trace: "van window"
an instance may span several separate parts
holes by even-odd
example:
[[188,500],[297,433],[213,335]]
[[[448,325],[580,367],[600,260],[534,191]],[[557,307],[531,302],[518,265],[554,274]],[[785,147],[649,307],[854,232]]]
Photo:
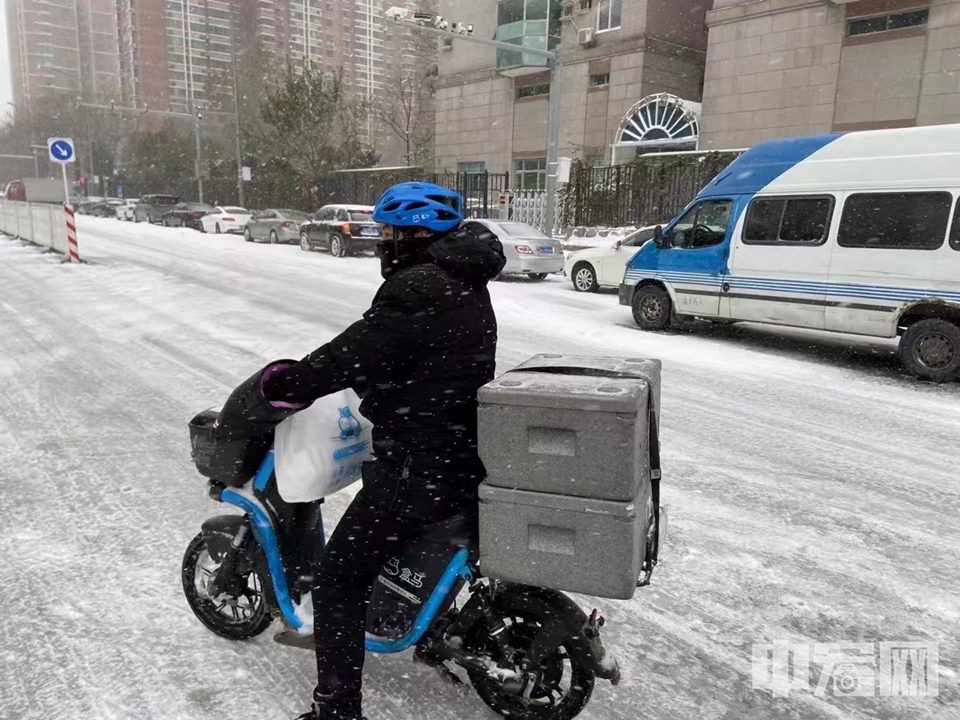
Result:
[[950,246],[955,250],[960,251],[960,202],[958,202],[954,214],[950,232]]
[[743,233],[744,244],[797,245],[822,245],[826,240],[831,221],[834,201],[831,195],[818,197],[765,198],[755,198],[749,205]]
[[693,249],[717,245],[723,242],[732,206],[732,200],[707,200],[699,203],[692,207],[675,223],[670,232],[669,239],[674,248]]
[[952,198],[947,192],[917,192],[913,193],[891,193],[855,194],[848,197],[845,202],[838,232],[838,244],[843,247],[855,248],[908,249],[934,250],[944,243]]

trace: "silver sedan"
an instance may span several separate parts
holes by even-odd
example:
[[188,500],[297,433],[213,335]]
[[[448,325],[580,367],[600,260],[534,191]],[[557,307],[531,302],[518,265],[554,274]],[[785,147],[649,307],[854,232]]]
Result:
[[520,222],[479,219],[467,221],[468,224],[475,223],[494,233],[502,243],[506,260],[503,274],[523,274],[537,280],[544,280],[548,274],[563,272],[564,260],[561,243],[548,237],[544,234],[531,226]]
[[308,220],[308,214],[298,210],[273,208],[254,212],[250,221],[248,221],[244,229],[244,239],[249,242],[292,243],[299,243],[300,224]]

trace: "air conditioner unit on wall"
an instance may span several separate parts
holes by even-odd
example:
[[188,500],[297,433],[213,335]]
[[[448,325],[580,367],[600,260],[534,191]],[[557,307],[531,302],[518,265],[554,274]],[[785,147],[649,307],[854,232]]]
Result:
[[595,42],[595,31],[593,27],[585,27],[577,30],[577,43],[583,46],[592,46]]

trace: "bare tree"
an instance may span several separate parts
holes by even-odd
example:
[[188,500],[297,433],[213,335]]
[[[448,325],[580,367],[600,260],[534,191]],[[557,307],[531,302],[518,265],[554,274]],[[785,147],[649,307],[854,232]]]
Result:
[[411,166],[423,161],[433,148],[433,101],[435,90],[436,66],[432,64],[425,69],[406,69],[398,63],[391,83],[382,90],[382,96],[375,109],[376,116],[387,130],[400,141],[403,158],[406,165]]

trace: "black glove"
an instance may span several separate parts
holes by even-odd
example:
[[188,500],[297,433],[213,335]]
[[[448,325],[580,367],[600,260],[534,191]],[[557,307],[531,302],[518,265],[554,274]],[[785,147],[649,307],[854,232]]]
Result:
[[276,373],[281,368],[294,365],[296,360],[280,360],[271,363],[239,385],[231,394],[224,405],[212,430],[212,438],[219,440],[228,440],[266,434],[272,431],[282,420],[306,406],[286,404],[282,407],[272,404],[264,398],[261,386],[264,379]]

